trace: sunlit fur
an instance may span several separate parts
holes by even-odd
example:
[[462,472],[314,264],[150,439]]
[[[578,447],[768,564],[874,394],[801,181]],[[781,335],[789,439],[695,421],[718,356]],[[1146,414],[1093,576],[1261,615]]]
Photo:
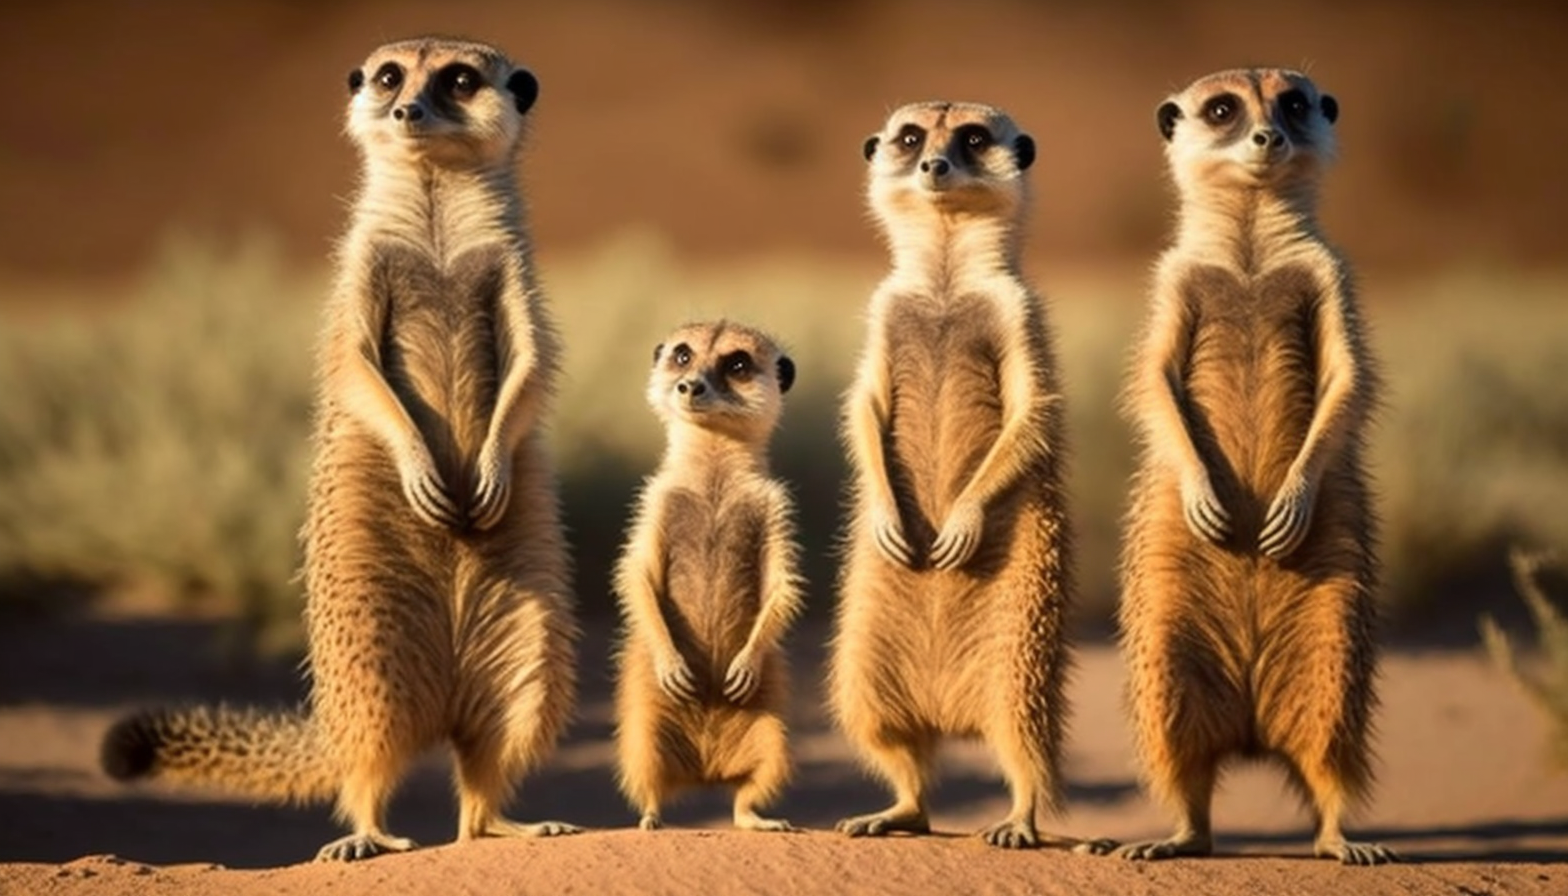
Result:
[[[348,859],[413,846],[383,829],[386,804],[411,761],[433,745],[448,742],[456,751],[460,836],[559,833],[569,825],[516,825],[498,814],[518,779],[548,756],[574,705],[574,624],[568,554],[558,518],[556,479],[541,427],[554,388],[560,347],[536,280],[515,167],[524,124],[506,84],[515,67],[494,48],[460,41],[420,39],[383,46],[371,55],[349,105],[347,129],[364,158],[362,185],[338,259],[338,274],[319,347],[314,456],[303,542],[311,692],[309,716],[260,721],[230,714],[203,725],[204,762],[187,762],[194,723],[162,721],[150,774],[209,783],[259,797],[321,799],[336,793],[338,813],[354,833],[323,848],[321,857]],[[397,103],[418,95],[441,68],[454,61],[472,65],[484,78],[460,121],[428,121],[425,136],[404,133],[388,115],[394,103],[370,78],[389,59],[407,69]],[[455,520],[443,522],[416,508],[405,490],[417,475],[431,476],[453,503]],[[295,739],[296,749],[257,752],[247,745],[266,738]],[[503,496],[486,514],[485,491]]]
[[[871,297],[865,347],[844,405],[843,434],[854,474],[830,677],[831,702],[839,725],[868,767],[892,786],[896,803],[884,812],[844,820],[838,827],[854,836],[929,829],[926,790],[941,737],[982,737],[994,750],[1013,796],[1010,814],[982,834],[996,846],[1036,844],[1036,810],[1059,806],[1069,657],[1063,631],[1072,589],[1072,548],[1063,480],[1063,409],[1045,307],[1019,273],[1019,246],[1028,196],[1018,153],[1019,131],[1002,111],[975,104],[920,103],[898,108],[872,140],[868,203],[891,248],[894,268]],[[931,549],[939,533],[976,530],[980,538],[974,554],[954,569],[934,569]],[[878,523],[894,519],[912,551],[908,566],[878,548]],[[966,158],[954,137],[966,125],[982,125],[994,138],[983,152]],[[939,156],[954,162],[951,178],[936,184],[919,163]],[[923,145],[907,150],[896,139],[908,124],[928,133]]]
[[[660,345],[648,385],[648,401],[667,429],[667,449],[659,468],[643,488],[614,582],[624,623],[616,686],[619,784],[649,830],[661,825],[660,807],[683,789],[708,783],[735,786],[734,821],[738,828],[787,831],[788,823],[755,813],[778,795],[791,773],[786,739],[787,671],[779,640],[802,605],[791,502],[784,485],[769,473],[767,449],[793,369],[781,377],[782,352],[768,336],[732,321],[694,323],[676,330]],[[660,671],[682,666],[688,674],[692,694],[671,693],[661,681]],[[723,361],[743,351],[755,362],[750,373],[737,378],[726,373]],[[749,668],[754,686],[750,694],[726,695],[726,681],[735,682],[742,665]],[[700,398],[682,389],[694,381],[706,384]]]
[[[1342,812],[1366,795],[1373,778],[1369,746],[1375,700],[1375,521],[1363,459],[1364,435],[1378,386],[1346,264],[1320,235],[1315,214],[1319,183],[1333,152],[1332,102],[1300,73],[1261,68],[1210,74],[1170,99],[1178,112],[1166,154],[1181,199],[1178,235],[1155,269],[1150,315],[1125,393],[1125,408],[1143,444],[1125,527],[1120,622],[1130,677],[1130,709],[1151,793],[1181,817],[1171,840],[1129,845],[1123,853],[1140,859],[1209,852],[1212,847],[1209,810],[1216,777],[1228,757],[1277,757],[1318,816],[1317,851],[1351,863],[1382,861],[1390,854],[1375,845],[1346,843],[1339,829]],[[1206,479],[1228,518],[1228,534],[1215,541],[1188,524],[1183,505]],[[1295,503],[1311,511],[1301,542],[1293,549],[1265,550],[1270,508]],[[1200,115],[1206,102],[1224,92],[1239,98],[1235,128],[1215,128]],[[1269,126],[1286,137],[1270,163],[1250,133]],[[1300,90],[1310,107],[1290,122],[1278,100],[1288,90]]]

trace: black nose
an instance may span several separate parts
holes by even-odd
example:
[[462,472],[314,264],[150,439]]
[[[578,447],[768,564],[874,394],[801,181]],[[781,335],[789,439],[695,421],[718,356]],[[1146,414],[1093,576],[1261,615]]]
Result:
[[680,381],[677,386],[677,391],[683,395],[688,394],[694,397],[699,397],[706,393],[707,388],[705,383],[702,380]]
[[1260,147],[1278,147],[1282,145],[1284,141],[1284,135],[1279,131],[1270,129],[1258,130],[1252,135],[1252,139],[1255,144]]
[[939,177],[948,173],[951,167],[949,162],[942,158],[924,159],[920,164],[920,171],[927,172]]
[[401,121],[405,119],[414,122],[421,121],[424,117],[425,113],[422,107],[416,104],[410,104],[406,106],[396,108],[393,113],[393,117],[397,120]]

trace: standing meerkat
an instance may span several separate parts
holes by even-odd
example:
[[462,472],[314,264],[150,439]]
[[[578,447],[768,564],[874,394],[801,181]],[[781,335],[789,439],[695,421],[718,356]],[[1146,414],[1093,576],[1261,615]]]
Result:
[[445,741],[455,750],[460,838],[568,833],[576,829],[560,823],[520,824],[499,815],[517,779],[547,758],[575,700],[575,625],[567,550],[560,523],[555,478],[542,430],[556,379],[560,347],[536,278],[515,168],[527,113],[539,91],[534,76],[484,44],[431,37],[382,45],[351,75],[346,129],[362,153],[363,174],[319,348],[314,460],[303,541],[311,694],[308,715],[202,708],[141,713],[117,723],[104,738],[102,764],[116,778],[156,777],[212,785],[262,798],[312,801],[337,796],[337,812],[353,833],[322,847],[317,858],[348,860],[414,847],[383,828],[387,802],[412,760]]
[[838,829],[852,836],[929,832],[926,789],[941,737],[982,737],[995,752],[1012,795],[1011,812],[980,833],[989,844],[1012,848],[1037,845],[1036,810],[1059,807],[1069,660],[1063,632],[1072,590],[1071,537],[1063,482],[1063,408],[1044,305],[1018,272],[1033,142],[1003,111],[977,104],[925,102],[901,106],[866,143],[869,205],[890,246],[894,267],[870,299],[867,341],[844,406],[844,433],[854,478],[830,675],[831,699],[837,722],[863,759],[894,790],[895,804],[882,812],[841,820]]
[[788,822],[758,816],[756,807],[773,801],[791,772],[783,716],[787,702],[787,671],[779,640],[802,605],[790,498],[783,484],[770,475],[766,450],[795,374],[793,362],[762,332],[726,321],[684,325],[656,348],[646,397],[668,432],[665,458],[644,489],[615,580],[625,626],[616,691],[619,780],[623,792],[640,812],[642,829],[659,828],[662,803],[685,787],[722,783],[736,786],[732,818],[738,829],[792,831]]
[[1317,815],[1316,853],[1350,864],[1375,864],[1394,857],[1381,845],[1346,841],[1340,827],[1343,811],[1366,795],[1372,780],[1369,743],[1375,699],[1375,524],[1362,457],[1364,434],[1378,387],[1346,264],[1318,233],[1316,206],[1320,179],[1335,154],[1336,101],[1299,72],[1275,69],[1224,71],[1201,78],[1159,106],[1157,120],[1181,203],[1178,235],[1156,268],[1150,317],[1125,402],[1143,443],[1124,535],[1120,621],[1130,680],[1131,711],[1148,785],[1181,816],[1173,838],[1122,847],[1130,859],[1209,854],[1213,850],[1209,807],[1220,767],[1230,757],[1277,757]]

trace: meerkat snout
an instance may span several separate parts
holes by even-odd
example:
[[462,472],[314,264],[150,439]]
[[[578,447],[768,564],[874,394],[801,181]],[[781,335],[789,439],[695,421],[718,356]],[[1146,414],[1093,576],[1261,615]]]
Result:
[[393,112],[394,119],[411,123],[419,122],[423,120],[425,116],[425,111],[421,105],[416,102],[395,108]]
[[702,397],[707,391],[707,384],[701,379],[691,379],[682,381],[677,384],[677,390],[680,394],[695,398]]
[[1252,141],[1257,147],[1264,148],[1277,149],[1283,147],[1285,140],[1283,133],[1271,127],[1264,127],[1256,130],[1252,136]]

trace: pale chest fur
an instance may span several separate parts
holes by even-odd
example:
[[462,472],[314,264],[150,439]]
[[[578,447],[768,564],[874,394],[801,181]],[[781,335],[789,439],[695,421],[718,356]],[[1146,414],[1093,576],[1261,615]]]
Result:
[[504,292],[504,257],[498,248],[470,250],[442,267],[426,254],[394,244],[377,248],[370,272],[370,289],[381,310],[382,324],[376,338],[384,375],[403,406],[407,408],[449,483],[462,483],[471,478],[473,461],[485,436],[494,409],[503,362],[499,329],[503,324],[499,305]]
[[1182,372],[1193,436],[1221,489],[1243,499],[1266,500],[1279,486],[1305,438],[1315,406],[1318,356],[1319,284],[1311,269],[1291,264],[1251,276],[1209,264],[1192,264],[1180,273],[1179,289],[1189,349]]
[[666,486],[656,522],[663,534],[666,589],[661,597],[674,640],[694,659],[721,665],[727,663],[746,638],[761,606],[764,550],[771,533],[766,495],[760,485],[735,476],[716,475],[695,477]]
[[893,297],[882,314],[891,396],[888,455],[891,484],[904,513],[938,524],[998,435],[1002,421],[999,362],[1004,324],[994,302],[982,294],[958,294],[943,300],[913,292]]

